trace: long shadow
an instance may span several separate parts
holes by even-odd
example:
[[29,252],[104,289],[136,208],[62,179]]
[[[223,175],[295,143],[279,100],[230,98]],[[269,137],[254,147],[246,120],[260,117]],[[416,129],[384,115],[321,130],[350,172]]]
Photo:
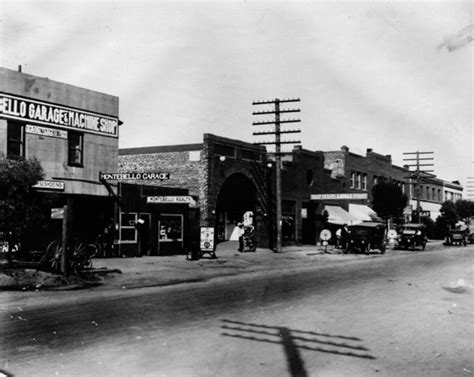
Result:
[[291,376],[296,377],[306,377],[307,373],[305,369],[304,362],[300,354],[300,350],[304,350],[368,359],[376,359],[370,354],[368,349],[360,344],[361,340],[360,338],[316,332],[293,329],[286,327],[262,325],[253,323],[248,323],[223,319],[221,329],[224,330],[221,335],[235,338],[267,343],[282,345],[284,350],[287,362],[287,366]]

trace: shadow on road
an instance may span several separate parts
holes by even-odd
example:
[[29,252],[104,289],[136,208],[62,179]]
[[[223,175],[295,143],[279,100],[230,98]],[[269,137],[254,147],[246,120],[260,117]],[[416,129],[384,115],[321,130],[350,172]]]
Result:
[[361,339],[353,337],[323,333],[319,332],[305,331],[276,326],[270,326],[223,319],[221,327],[223,331],[221,334],[229,337],[282,345],[285,353],[289,372],[291,376],[306,377],[307,373],[305,369],[304,362],[300,354],[299,350],[305,350],[335,354],[336,355],[349,356],[368,359],[376,359],[369,352],[369,350],[361,345]]

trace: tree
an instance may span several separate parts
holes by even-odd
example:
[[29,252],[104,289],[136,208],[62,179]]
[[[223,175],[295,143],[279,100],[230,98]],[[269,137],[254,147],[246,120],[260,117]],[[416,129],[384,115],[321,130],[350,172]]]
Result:
[[444,237],[447,235],[448,229],[452,228],[458,221],[459,219],[458,213],[455,204],[451,201],[446,201],[442,203],[440,210],[441,215],[436,219],[436,226],[437,232],[440,237]]
[[372,187],[373,205],[373,210],[381,217],[385,219],[401,217],[403,214],[403,209],[406,207],[408,200],[407,196],[403,194],[402,189],[397,185],[391,182],[382,182]]
[[472,217],[474,217],[474,203],[473,201],[465,200],[459,200],[455,202],[455,208],[460,219],[468,219]]
[[31,159],[20,158],[10,159],[0,159],[0,230],[12,233],[13,239],[22,241],[31,229],[39,226],[43,226],[46,222],[44,201],[40,194],[31,187],[44,177],[43,170],[39,161],[35,158]]

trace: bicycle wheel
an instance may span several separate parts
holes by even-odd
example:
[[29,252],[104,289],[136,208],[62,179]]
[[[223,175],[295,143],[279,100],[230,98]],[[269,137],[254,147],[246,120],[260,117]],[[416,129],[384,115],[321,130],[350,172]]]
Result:
[[56,241],[52,241],[47,247],[44,254],[40,260],[40,264],[53,271],[56,272],[60,271],[62,252],[62,246]]
[[74,271],[77,273],[87,268],[89,269],[92,268],[92,256],[97,254],[98,250],[97,246],[94,244],[83,245],[82,242],[75,247],[73,257],[73,261],[72,266]]

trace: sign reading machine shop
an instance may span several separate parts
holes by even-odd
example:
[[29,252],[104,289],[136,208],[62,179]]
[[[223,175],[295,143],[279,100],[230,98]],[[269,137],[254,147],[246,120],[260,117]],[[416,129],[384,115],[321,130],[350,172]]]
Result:
[[75,129],[108,136],[118,137],[118,127],[119,123],[117,118],[75,109],[34,100],[26,99],[6,94],[0,94],[0,116],[17,120],[21,120],[70,129]]
[[311,196],[311,200],[364,200],[368,199],[368,194],[366,193],[338,193],[334,194],[312,194]]
[[103,181],[104,180],[170,180],[170,173],[148,172],[141,173],[133,172],[128,173],[99,173],[99,180]]

